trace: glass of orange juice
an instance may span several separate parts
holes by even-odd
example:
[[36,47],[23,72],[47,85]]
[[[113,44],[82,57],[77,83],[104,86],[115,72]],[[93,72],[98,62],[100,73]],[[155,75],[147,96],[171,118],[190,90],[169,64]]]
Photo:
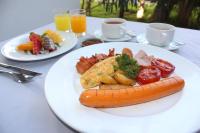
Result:
[[55,13],[54,18],[54,22],[57,30],[62,31],[69,31],[70,29],[70,18],[69,11],[64,11],[66,10],[58,9],[60,10],[55,10],[54,13]]
[[71,26],[72,33],[73,31],[77,36],[81,36],[85,35],[86,31],[86,11],[83,9],[77,9],[73,10],[70,10]]

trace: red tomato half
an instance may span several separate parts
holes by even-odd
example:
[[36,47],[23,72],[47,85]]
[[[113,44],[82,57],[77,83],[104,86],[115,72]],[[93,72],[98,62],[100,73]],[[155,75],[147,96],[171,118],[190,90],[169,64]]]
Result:
[[160,59],[154,59],[151,63],[151,65],[157,67],[161,72],[161,77],[166,78],[164,77],[168,77],[175,69],[175,66],[168,62],[164,60]]
[[143,67],[140,71],[136,79],[136,81],[140,84],[146,84],[154,82],[159,81],[161,77],[161,73],[159,69],[153,66],[146,66],[148,67]]

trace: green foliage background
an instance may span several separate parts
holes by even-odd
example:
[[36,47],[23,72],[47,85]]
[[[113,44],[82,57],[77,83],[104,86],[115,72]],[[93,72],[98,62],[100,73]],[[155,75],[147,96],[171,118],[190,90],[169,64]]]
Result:
[[[200,5],[195,5],[195,6],[192,10],[192,12],[190,16],[189,15],[189,20],[187,23],[187,25],[180,24],[180,21],[176,21],[179,16],[179,9],[180,11],[178,4],[176,4],[178,3],[174,4],[172,10],[170,11],[169,18],[165,21],[163,22],[172,24],[176,26],[187,28],[200,29]],[[155,2],[147,1],[148,0],[144,1],[146,2],[144,6],[144,15],[141,19],[137,19],[136,14],[139,7],[140,6],[132,6],[130,2],[129,1],[128,7],[128,11],[124,11],[124,18],[131,21],[150,22],[157,22],[160,20],[153,19],[153,16],[157,7],[158,2],[155,0]],[[114,6],[112,12],[110,11],[106,11],[105,6],[96,0],[85,0],[85,2],[84,7],[87,11],[89,7],[88,7],[87,3],[90,2],[90,13],[88,13],[88,16],[98,17],[107,18],[114,17],[118,17],[120,9],[119,6],[118,6],[117,10]],[[195,3],[200,4],[200,0],[196,1],[195,1],[194,0],[190,2],[197,2]],[[81,6],[83,6],[83,0],[81,0]],[[162,0],[165,1],[167,0]],[[162,22],[164,21],[159,21]],[[184,15],[184,12],[183,13]]]

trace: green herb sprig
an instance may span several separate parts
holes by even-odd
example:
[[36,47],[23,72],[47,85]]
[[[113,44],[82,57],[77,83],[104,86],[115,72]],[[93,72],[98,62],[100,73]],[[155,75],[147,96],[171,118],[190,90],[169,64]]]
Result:
[[120,69],[119,70],[123,71],[126,76],[132,79],[135,79],[139,72],[140,68],[139,64],[137,62],[134,58],[132,58],[125,54],[123,54],[121,55],[117,57],[116,56],[116,61],[118,64],[118,66],[114,66],[115,71],[116,70]]

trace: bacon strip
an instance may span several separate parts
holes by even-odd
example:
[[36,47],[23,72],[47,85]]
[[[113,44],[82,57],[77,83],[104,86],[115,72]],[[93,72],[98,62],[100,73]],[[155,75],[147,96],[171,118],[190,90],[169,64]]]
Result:
[[85,72],[95,64],[100,61],[105,59],[109,57],[111,57],[115,55],[115,49],[113,48],[114,49],[109,49],[109,51],[108,55],[104,54],[96,54],[91,57],[84,57],[82,56],[79,60],[79,62],[77,62],[76,67],[76,68],[78,72],[78,73],[83,74]]

